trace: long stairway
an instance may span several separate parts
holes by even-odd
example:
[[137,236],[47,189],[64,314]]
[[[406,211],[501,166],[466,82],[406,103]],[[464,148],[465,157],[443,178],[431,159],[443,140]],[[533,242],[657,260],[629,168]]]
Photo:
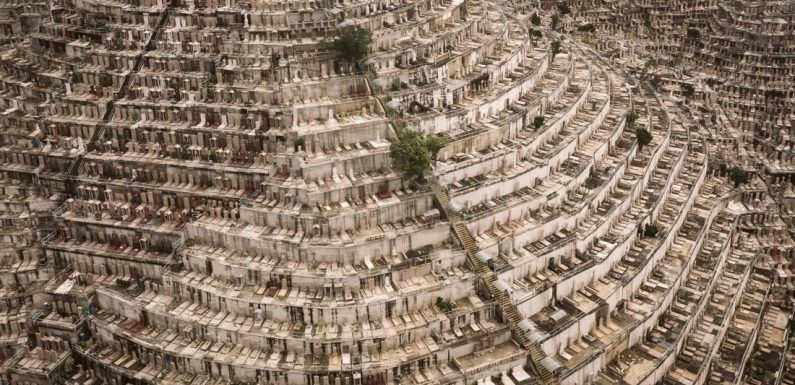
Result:
[[[156,41],[158,40],[162,30],[166,23],[171,12],[173,6],[170,2],[166,9],[161,13],[155,26],[147,42],[140,53],[135,56],[135,61],[132,70],[125,74],[119,89],[113,94],[113,98],[108,102],[101,121],[100,125],[91,131],[88,140],[89,146],[98,147],[98,141],[102,140],[108,123],[112,120],[116,112],[115,103],[125,97],[134,77],[142,69],[144,61],[144,56],[156,48]],[[70,187],[71,191],[76,191],[75,183],[77,182],[77,177],[84,160],[84,154],[80,153],[76,158],[71,161],[65,176],[68,181],[74,185]]]
[[515,340],[529,353],[531,365],[541,384],[560,384],[553,374],[540,363],[547,356],[540,347],[529,339],[524,331],[518,327],[523,318],[506,292],[498,289],[495,285],[497,277],[487,264],[480,259],[477,254],[480,250],[476,241],[469,230],[462,216],[451,208],[449,196],[445,188],[435,182],[431,182],[430,186],[434,196],[447,217],[457,237],[467,252],[468,259],[474,267],[478,277],[482,278],[489,293],[498,302],[501,313],[510,326]]

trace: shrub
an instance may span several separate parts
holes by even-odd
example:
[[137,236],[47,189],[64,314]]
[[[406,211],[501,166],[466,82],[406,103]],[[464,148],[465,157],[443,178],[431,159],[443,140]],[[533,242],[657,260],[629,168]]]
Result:
[[537,12],[535,12],[531,17],[530,21],[531,21],[532,24],[537,26],[541,24],[541,19]]
[[766,90],[764,94],[765,98],[785,98],[785,92],[780,90]]
[[70,356],[64,360],[63,365],[64,372],[67,374],[72,374],[74,370],[75,364],[74,366],[75,362],[74,359]]
[[561,44],[560,41],[556,40],[552,42],[550,47],[552,56],[551,58],[553,61],[555,57],[560,51]]
[[658,231],[659,231],[657,226],[653,224],[646,224],[645,226],[644,233],[644,237],[653,237],[657,235]]
[[636,137],[638,141],[639,149],[640,150],[642,150],[642,148],[650,143],[652,139],[652,134],[645,128],[641,127],[636,130]]
[[294,149],[296,152],[300,149],[298,148],[302,148],[305,150],[304,145],[305,147],[305,142],[304,138],[299,138],[295,140],[293,144],[294,145]]
[[683,96],[689,98],[693,96],[695,92],[695,89],[693,85],[686,83],[681,86]]
[[545,120],[544,116],[536,116],[534,119],[533,124],[535,128],[536,129],[540,129],[543,125],[545,121]]
[[365,57],[369,52],[372,41],[372,35],[370,31],[357,26],[345,26],[337,30],[336,38],[331,45],[332,49],[340,53],[343,58],[348,61],[357,62]]
[[736,166],[731,169],[729,177],[732,182],[733,180],[735,187],[739,187],[739,186],[748,182],[748,176],[746,172],[741,168]]
[[571,9],[570,6],[567,1],[563,1],[558,4],[558,11],[560,15],[564,15],[564,16],[571,13]]
[[436,302],[436,306],[441,310],[444,312],[448,312],[452,310],[452,304],[448,301],[444,299],[441,297],[437,297]]
[[629,126],[633,126],[637,120],[638,116],[638,114],[633,110],[630,111],[626,113],[626,124]]

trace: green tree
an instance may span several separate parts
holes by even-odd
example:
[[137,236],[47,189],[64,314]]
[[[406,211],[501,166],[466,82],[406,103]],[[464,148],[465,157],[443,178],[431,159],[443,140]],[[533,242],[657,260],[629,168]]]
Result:
[[688,28],[687,31],[687,38],[690,40],[699,40],[700,38],[700,32],[698,29],[692,28]]
[[534,119],[533,124],[536,129],[540,129],[543,125],[545,120],[544,116],[536,116]]
[[644,237],[652,237],[656,236],[658,232],[658,228],[656,225],[652,224],[646,224],[645,226],[644,233]]
[[778,99],[782,99],[786,97],[787,95],[783,92],[785,91],[777,90],[768,90],[766,91],[765,92],[765,99],[775,98]]
[[395,168],[408,180],[418,179],[423,180],[425,173],[430,170],[431,160],[436,157],[437,153],[447,144],[446,140],[438,137],[425,137],[416,132],[408,130],[402,130],[398,136],[398,140],[392,143],[390,147],[390,157],[392,158]]
[[585,24],[583,24],[578,26],[577,29],[578,31],[583,32],[589,33],[593,33],[597,30],[596,29],[593,24],[589,23]]
[[395,166],[405,178],[411,180],[417,178],[421,179],[430,168],[431,156],[419,138],[413,138],[409,139],[401,139],[391,144],[390,149],[390,155],[393,160]]
[[559,23],[559,16],[556,12],[555,14],[553,14],[551,18],[551,22],[550,26],[552,30],[556,30]]
[[551,55],[551,60],[554,60],[555,56],[560,52],[561,45],[560,41],[556,40],[552,42],[550,47],[552,56]]
[[630,111],[626,113],[626,124],[629,126],[633,126],[637,120],[638,118],[638,114],[633,110]]
[[533,25],[539,26],[541,23],[541,18],[536,11],[533,15],[532,15],[530,20]]
[[695,93],[695,89],[693,85],[687,83],[683,83],[681,87],[682,91],[682,95],[687,98],[688,98],[692,97]]
[[365,57],[369,52],[372,41],[372,35],[370,31],[357,26],[346,26],[341,28],[337,29],[336,38],[331,44],[332,49],[340,53],[343,58],[348,61],[357,62]]
[[646,128],[640,127],[635,130],[637,141],[638,139],[639,150],[642,150],[642,148],[650,143],[652,139],[652,135]]
[[75,362],[73,358],[74,357],[69,356],[64,360],[63,365],[63,369],[66,374],[72,374],[74,371]]
[[776,98],[781,99],[786,97],[786,95],[784,91],[778,90],[767,90],[764,92],[764,96],[767,100],[767,98]]
[[436,302],[436,306],[441,310],[444,312],[448,312],[452,310],[452,304],[448,301],[444,299],[441,297],[437,297]]
[[564,16],[571,13],[571,9],[570,6],[567,1],[563,1],[558,4],[558,12],[562,15]]
[[729,177],[731,178],[729,179],[735,183],[735,187],[740,187],[739,186],[748,182],[748,176],[746,172],[740,167],[735,166],[731,169]]
[[296,152],[300,149],[299,148],[306,150],[304,148],[305,142],[304,138],[299,138],[295,140],[293,144],[294,145],[294,149]]
[[435,159],[439,151],[447,145],[447,141],[445,139],[438,137],[425,137],[424,140],[424,145],[431,155],[432,159]]

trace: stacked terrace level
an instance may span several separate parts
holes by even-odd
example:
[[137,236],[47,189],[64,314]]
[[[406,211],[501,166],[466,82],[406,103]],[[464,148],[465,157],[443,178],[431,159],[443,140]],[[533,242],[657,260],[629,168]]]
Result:
[[[23,69],[26,64],[24,58],[18,58],[12,63],[1,60],[2,71],[0,99],[5,111],[0,118],[2,126],[0,130],[0,155],[1,160],[0,171],[0,239],[0,308],[26,312],[28,304],[41,301],[40,295],[44,285],[53,273],[53,266],[42,248],[42,243],[50,237],[54,229],[52,212],[57,208],[61,190],[50,188],[41,182],[40,175],[44,168],[43,161],[52,147],[49,143],[42,141],[42,127],[38,119],[47,103],[56,92],[47,85],[48,80],[45,74]],[[15,332],[25,332],[24,328]]]
[[726,262],[729,247],[731,226],[737,219],[730,214],[724,213],[717,216],[695,260],[685,269],[686,277],[682,277],[682,285],[675,290],[679,293],[670,300],[670,308],[663,313],[653,329],[640,335],[642,339],[640,343],[612,360],[596,379],[596,383],[611,383],[615,381],[638,384],[643,383],[655,383],[663,377],[677,352],[684,342],[683,336],[690,331],[701,317],[706,302],[719,279],[710,273],[713,269]]
[[[733,341],[751,341],[754,334],[714,332],[746,316],[733,310],[746,303],[754,309],[766,281],[753,275],[752,262],[780,252],[756,248],[785,231],[785,222],[769,211],[758,181],[737,198],[708,156],[708,131],[697,130],[689,113],[590,48],[530,23],[536,5],[480,0],[261,1],[257,0],[53,0],[32,32],[0,50],[0,98],[6,109],[0,117],[4,225],[29,243],[2,248],[0,307],[0,357],[9,357],[3,370],[12,383],[222,385],[240,384],[317,385],[455,384],[514,385],[674,381],[685,375],[704,379],[707,366],[687,366],[686,352],[732,369],[743,365],[730,354]],[[445,139],[425,183],[406,180],[394,166],[389,150],[403,129]],[[343,26],[359,26],[372,31],[371,54],[356,64],[345,59],[325,43]],[[640,144],[634,132],[646,129],[652,142]],[[712,333],[711,343],[697,344],[697,333]],[[34,330],[40,333],[22,349],[23,337]],[[728,289],[747,293],[734,299],[724,295]],[[67,365],[66,340],[76,365]],[[641,357],[627,370],[625,357]]]
[[[708,379],[702,374],[701,379],[710,383],[725,384],[737,383],[743,377],[743,373],[748,366],[750,355],[753,351],[753,346],[751,342],[756,340],[759,336],[761,316],[763,315],[770,286],[769,278],[756,272],[752,272],[746,287],[731,317],[728,326],[717,350],[717,357],[713,358],[711,372]],[[681,374],[686,374],[687,372],[674,370],[669,378],[675,380],[670,383],[678,383],[682,382],[689,383],[692,376],[688,377],[683,382]],[[704,369],[695,367],[696,371]]]
[[[770,261],[785,260],[781,255],[792,249],[792,241],[780,234],[786,234],[786,225],[775,209],[770,198],[761,199],[765,192],[748,189],[743,192],[746,213],[738,225],[742,233],[765,240],[757,249],[756,261],[743,294],[736,306],[721,340],[712,342],[715,356],[705,358],[705,365],[709,363],[709,373],[703,368],[689,366],[682,361],[683,368],[678,372],[685,374],[685,381],[677,377],[676,382],[685,382],[694,377],[698,380],[722,384],[747,382],[766,377],[770,368],[778,372],[784,355],[774,349],[765,349],[768,356],[761,368],[754,353],[754,343],[765,343],[770,337],[774,340],[782,336],[771,333],[768,327],[780,322],[781,316],[777,307],[778,298],[775,292],[778,278],[771,274]],[[689,345],[693,347],[682,352],[685,356],[702,353],[709,344],[705,343],[700,346],[692,338]],[[707,324],[707,330],[720,331]],[[721,319],[718,315],[713,320]],[[771,234],[776,236],[774,242]]]
[[[76,272],[66,281],[56,280],[52,287],[67,289],[70,278],[91,285],[97,311],[87,318],[92,338],[73,351],[86,371],[64,380],[186,384],[203,382],[297,384],[466,383],[491,376],[504,377],[506,384],[527,382],[526,351],[513,340],[510,327],[496,311],[496,303],[480,288],[479,278],[456,243],[427,186],[406,183],[392,167],[388,149],[396,135],[364,73],[321,44],[341,21],[372,29],[377,42],[382,34],[439,29],[446,14],[498,20],[504,15],[462,2],[275,3],[234,1],[173,1],[100,6],[89,2],[61,9],[62,19],[98,22],[99,39],[80,39],[64,44],[88,59],[69,73],[69,80],[46,120],[67,125],[75,144],[60,168],[48,169],[52,185],[73,191],[55,213],[60,228],[47,245],[48,256]],[[57,17],[38,39],[61,42],[54,32],[66,29]],[[49,57],[69,62],[71,51],[53,49]],[[513,21],[514,34],[526,36]]]
[[41,149],[45,144],[41,140],[43,127],[36,122],[46,108],[46,102],[54,96],[55,91],[45,70],[40,72],[24,57],[9,58],[8,51],[30,33],[36,31],[48,4],[42,1],[2,1],[0,7],[0,47],[3,52],[0,62],[0,102],[2,109],[0,119],[0,372],[5,376],[14,359],[26,351],[33,318],[39,305],[45,298],[44,287],[54,273],[54,267],[41,246],[54,230],[51,212],[58,207],[59,192],[41,184],[38,178]]
[[96,138],[116,116],[117,106],[126,96],[135,73],[140,70],[144,54],[152,48],[151,43],[170,12],[165,3],[161,1],[127,2],[66,2],[53,8],[53,16],[30,40],[30,47],[26,47],[25,54],[65,71],[57,85],[57,97],[47,104],[48,110],[44,112],[42,134],[46,146],[40,146],[44,162],[40,177],[49,186],[69,192],[70,196],[54,214],[60,223],[59,230],[48,243],[48,255],[59,265],[80,265],[81,271],[93,271],[94,266],[101,266],[109,274],[155,277],[152,267],[167,259],[172,247],[169,236],[174,237],[174,232],[164,231],[162,235],[152,236],[152,228],[169,228],[168,220],[161,220],[158,226],[148,221],[148,210],[133,204],[141,201],[131,191],[115,192],[106,185],[92,184],[81,179],[89,152],[97,154],[101,149]]
[[[634,242],[637,227],[689,206],[703,176],[703,152],[697,150],[683,172],[689,140],[682,121],[670,118],[664,105],[648,89],[628,89],[617,72],[601,59],[573,46],[555,56],[529,39],[524,22],[496,4],[448,2],[373,29],[377,53],[367,62],[378,78],[370,83],[317,47],[287,54],[271,51],[270,63],[257,63],[252,47],[272,48],[269,38],[235,33],[242,26],[219,21],[209,32],[234,39],[204,38],[187,53],[166,43],[186,29],[207,29],[181,19],[182,8],[169,8],[140,69],[131,74],[127,93],[114,101],[114,112],[98,132],[78,171],[77,197],[66,203],[62,221],[80,237],[114,224],[114,234],[80,239],[79,243],[134,252],[132,263],[70,255],[68,261],[103,285],[96,290],[100,311],[90,321],[95,343],[81,353],[101,372],[153,381],[175,370],[188,373],[183,383],[208,375],[238,382],[269,381],[291,383],[357,382],[455,383],[492,375],[504,382],[521,379],[527,349],[531,350],[531,372],[550,382],[561,373],[559,359],[553,357],[561,342],[552,329],[546,341],[519,327],[523,317],[542,313],[585,283],[578,277],[598,273]],[[442,212],[456,214],[449,224],[436,214],[430,190],[403,182],[391,168],[387,148],[396,135],[384,117],[384,107],[402,114],[407,127],[446,136],[449,140],[435,165],[434,176],[446,185]],[[567,265],[605,234],[614,243],[576,268],[585,272],[520,301],[501,292],[504,281]],[[150,59],[166,53],[186,62],[207,57],[209,75],[201,63],[195,66],[201,81],[182,85],[156,80]],[[640,150],[623,117],[631,110],[639,114],[635,124],[650,129],[655,143]],[[410,81],[415,71],[435,71],[443,101],[427,96],[437,89]],[[421,60],[395,58],[392,30],[413,36],[401,41],[403,51],[419,53]],[[550,249],[552,259],[529,245],[564,234]],[[268,80],[279,86],[249,91],[252,82]],[[569,206],[578,193],[592,201],[592,205]],[[491,260],[499,276],[483,271],[480,259]],[[608,312],[623,297],[605,292]],[[503,202],[518,198],[515,204],[492,208],[494,199]],[[673,218],[665,218],[666,230],[682,225]],[[204,9],[205,23],[222,13]],[[691,188],[673,190],[671,186],[679,179]],[[138,285],[124,284],[140,277],[154,278]],[[241,10],[244,29],[255,23]],[[440,25],[452,26],[456,36],[441,32]],[[607,286],[615,288],[635,283],[616,281]],[[455,248],[454,236],[465,246],[465,253]],[[545,123],[536,128],[531,122],[542,115]],[[150,84],[173,89],[154,93]],[[496,218],[515,229],[507,234]],[[374,97],[388,95],[386,106]],[[512,188],[524,196],[510,197]]]
[[[547,372],[573,384],[587,381],[588,373],[601,369],[623,345],[597,342],[585,348],[569,343],[580,336],[581,330],[604,324],[643,283],[672,246],[674,236],[686,222],[678,213],[690,210],[706,178],[706,151],[701,136],[689,136],[688,118],[667,101],[661,100],[644,87],[630,87],[618,80],[623,76],[604,60],[573,45],[554,57],[530,52],[525,56],[546,66],[536,77],[484,77],[480,83],[474,83],[470,96],[448,108],[449,112],[423,108],[401,110],[408,125],[423,128],[422,119],[463,119],[440,134],[450,139],[434,166],[444,189],[436,195],[449,213],[456,234],[477,266],[488,263],[499,277],[487,285],[498,300],[503,314],[520,330],[518,340],[530,348],[534,368],[543,378]],[[628,338],[639,324],[655,322],[674,292],[649,300],[647,313],[611,331]],[[631,109],[638,116],[632,124],[650,130],[654,142],[641,150],[624,118]],[[527,92],[491,93],[489,84],[527,84]],[[660,233],[656,239],[642,239],[636,230],[655,223]],[[474,122],[467,122],[467,107],[472,100],[485,101],[486,108],[474,111]],[[531,124],[537,116],[545,118],[538,128]],[[391,93],[407,93],[415,89],[409,86]],[[576,359],[570,352],[585,352]]]
[[793,313],[791,308],[781,307],[772,303],[764,312],[758,332],[759,336],[752,347],[751,362],[763,363],[762,365],[756,364],[756,370],[745,369],[742,379],[744,384],[761,384],[774,382],[780,380],[782,384],[790,384],[795,383],[795,372],[792,366],[791,332],[787,330],[787,325],[790,321]]
[[[671,132],[669,148],[661,152],[656,168],[649,170],[649,187],[633,201],[631,188],[619,189],[602,213],[617,215],[616,219],[607,223],[609,227],[594,241],[589,239],[585,250],[573,249],[557,257],[544,253],[534,272],[532,263],[525,274],[515,276],[513,287],[514,298],[529,317],[523,322],[526,333],[543,347],[549,356],[553,356],[565,383],[578,383],[584,381],[588,374],[599,370],[605,357],[610,355],[610,337],[601,341],[593,335],[606,337],[613,332],[630,340],[637,322],[628,322],[606,334],[603,330],[611,323],[611,314],[619,309],[648,278],[652,269],[674,244],[671,238],[683,223],[683,218],[676,213],[689,209],[704,178],[704,154],[696,139],[689,144],[686,132],[680,122],[673,121],[670,126]],[[555,241],[564,244],[575,241],[580,236],[592,234],[592,229],[586,227],[568,237],[562,237],[557,234],[524,249],[525,258],[538,258],[533,254],[544,250],[543,244]],[[654,222],[660,233],[655,237],[644,236],[638,229]],[[666,300],[664,296],[648,302],[647,317],[657,318],[653,307]],[[620,197],[628,199],[627,204],[621,203]],[[506,281],[512,275],[505,273]]]
[[39,27],[43,16],[49,9],[47,1],[35,0],[4,0],[0,2],[0,43],[5,44],[19,41]]
[[[738,132],[740,141],[745,145],[754,161],[762,164],[774,197],[785,202],[789,199],[784,192],[792,185],[793,163],[791,131],[795,122],[795,88],[791,80],[795,74],[795,53],[793,39],[795,31],[795,2],[785,1],[765,3],[738,1],[718,4],[716,11],[710,14],[703,26],[698,26],[704,39],[685,50],[685,60],[697,68],[705,68],[705,83],[710,89],[705,94],[716,100],[722,111]],[[792,215],[785,215],[785,220],[792,223]]]
[[[481,200],[493,196],[502,202],[515,201],[514,214],[521,219],[530,207],[539,205],[559,179],[552,174],[560,169],[562,164],[582,143],[585,153],[581,164],[570,166],[573,177],[560,180],[561,193],[584,182],[589,156],[604,157],[609,147],[617,142],[622,126],[620,120],[627,111],[626,96],[602,130],[603,123],[611,110],[611,80],[603,65],[579,51],[564,52],[552,58],[544,49],[529,50],[529,40],[524,30],[517,30],[515,26],[524,26],[523,20],[512,17],[499,6],[485,4],[492,30],[505,31],[507,38],[500,41],[488,56],[489,61],[479,68],[488,70],[462,84],[466,87],[461,97],[453,96],[453,104],[440,111],[431,106],[418,106],[414,101],[400,111],[408,126],[424,130],[424,121],[443,121],[449,123],[445,132],[437,132],[449,139],[449,143],[440,153],[434,172],[446,188],[437,195],[447,212],[455,212],[453,223],[457,237],[462,241],[479,272],[479,263],[487,260],[497,269],[511,268],[505,259],[478,241],[487,223],[493,224],[496,216],[511,216],[510,212],[499,212],[512,205],[485,204]],[[504,304],[500,294],[492,292],[501,301],[501,312],[516,326],[521,319],[508,298]],[[544,359],[542,350],[532,353],[535,368],[541,373],[552,373],[548,368],[538,369]],[[532,127],[533,118],[548,113],[549,124],[543,127]],[[404,90],[390,90],[391,101],[416,89],[408,85]],[[379,76],[387,76],[395,71],[375,65]],[[538,179],[547,179],[551,182],[537,191],[529,187],[540,185]],[[518,55],[505,50],[505,46],[522,47]],[[503,286],[487,277],[489,288]],[[542,66],[540,70],[527,70],[532,63]],[[623,87],[617,87],[616,96],[626,92]],[[459,218],[466,226],[459,226]],[[522,334],[519,341],[527,339]],[[539,234],[524,234],[529,237]]]
[[[743,299],[760,310],[758,300],[764,301],[770,286],[769,278],[752,273],[755,261],[765,249],[762,245],[781,236],[783,228],[765,228],[777,218],[775,214],[758,212],[752,205],[757,192],[752,190],[739,194],[729,194],[718,184],[712,182],[705,184],[700,196],[689,213],[672,248],[628,303],[617,310],[604,329],[615,332],[628,323],[638,330],[627,337],[637,339],[636,346],[614,357],[596,379],[598,383],[621,383],[641,384],[662,382],[694,384],[724,379],[727,362],[719,359],[717,352],[722,349],[720,341],[726,339],[725,348],[732,348],[737,345],[727,341],[738,335],[745,338],[754,331],[747,324],[739,325],[740,331],[729,325],[733,316],[746,316],[747,312],[737,313]],[[653,312],[662,312],[657,319],[645,317],[649,304],[657,302],[658,297],[660,305],[651,308]],[[753,223],[760,224],[764,231],[746,231],[745,226]],[[745,358],[729,355],[736,365],[743,365]],[[623,343],[620,333],[612,339],[613,343]],[[747,299],[733,294],[747,291]],[[708,234],[698,231],[698,227],[711,229]],[[712,205],[716,200],[721,203],[717,206]],[[720,271],[717,277],[712,271]],[[594,339],[592,334],[586,340]]]
[[[786,226],[792,223],[792,181],[789,172],[792,118],[792,28],[793,2],[715,1],[672,1],[610,2],[588,0],[571,2],[572,15],[561,17],[562,28],[577,36],[576,40],[592,42],[617,64],[638,75],[677,102],[689,104],[682,120],[694,119],[709,148],[709,174],[700,193],[703,197],[714,196],[712,200],[698,198],[688,216],[671,249],[651,274],[685,271],[689,293],[677,289],[678,281],[652,275],[626,305],[658,301],[658,292],[664,292],[663,307],[671,306],[657,322],[656,331],[643,330],[644,321],[633,321],[637,339],[629,335],[628,353],[620,329],[605,345],[607,367],[595,380],[599,383],[621,383],[642,384],[762,383],[787,378],[782,359],[787,349],[779,335],[772,339],[760,334],[768,311],[778,314],[774,307],[791,308],[792,237]],[[724,254],[697,259],[689,273],[686,268],[699,248],[683,241],[699,228],[710,228],[715,207],[723,207],[738,218],[729,231],[736,237]],[[742,174],[751,186],[737,195],[727,195],[726,177],[731,169]],[[580,362],[580,354],[597,336],[591,334],[559,354],[564,361]],[[542,1],[544,20],[559,9],[553,1]],[[692,273],[695,269],[718,277],[714,284]],[[626,314],[644,313],[641,307],[615,309]],[[563,313],[551,312],[550,320],[568,322]],[[596,34],[573,28],[588,24],[595,26]],[[566,233],[545,240],[554,246]],[[753,348],[754,340],[764,341],[764,348]],[[548,274],[532,277],[542,283]],[[666,303],[669,293],[675,293],[674,301]],[[708,216],[697,211],[710,210]]]
[[[574,17],[578,25],[590,23],[618,38],[599,36],[600,45],[614,53],[627,54],[627,50],[619,45],[622,40],[643,58],[632,65],[637,71],[650,59],[670,65],[670,70],[657,71],[662,81],[675,84],[674,91],[680,94],[689,85],[695,92],[693,98],[706,108],[705,118],[732,128],[732,132],[720,139],[732,142],[735,149],[743,145],[749,152],[749,157],[764,165],[767,181],[780,205],[791,212],[791,175],[793,170],[790,132],[793,126],[793,109],[795,105],[795,91],[790,80],[795,72],[793,41],[795,5],[792,1],[759,2],[755,1],[635,1],[622,4],[593,0],[573,1]],[[792,222],[792,214],[787,212],[784,219]]]

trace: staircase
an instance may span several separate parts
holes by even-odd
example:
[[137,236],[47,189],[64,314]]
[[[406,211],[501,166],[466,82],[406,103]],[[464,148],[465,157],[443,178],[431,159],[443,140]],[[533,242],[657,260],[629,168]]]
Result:
[[509,295],[503,291],[498,290],[494,284],[497,277],[487,264],[480,260],[476,255],[480,250],[476,241],[467,227],[463,217],[460,213],[454,212],[450,206],[450,199],[446,189],[435,182],[431,182],[430,186],[435,198],[447,217],[457,238],[466,250],[469,262],[475,267],[475,272],[485,283],[487,290],[497,302],[504,320],[510,325],[514,339],[529,353],[531,366],[536,375],[539,384],[559,384],[558,380],[539,362],[547,356],[540,347],[529,339],[524,331],[518,327],[523,318],[512,302]]
[[468,258],[478,275],[483,275],[491,273],[491,270],[486,263],[477,258],[476,254],[480,250],[476,241],[469,231],[463,218],[459,213],[455,212],[451,209],[449,197],[444,188],[436,183],[431,183],[431,189],[453,228],[454,233],[467,252]]
[[[107,125],[113,118],[115,113],[115,102],[125,97],[129,87],[135,74],[139,72],[143,66],[145,54],[153,50],[163,28],[164,27],[171,12],[171,4],[161,15],[141,53],[135,57],[135,62],[131,71],[126,74],[119,88],[114,94],[113,99],[108,102],[100,124],[91,131],[87,142],[88,146],[99,147],[98,142],[103,140]],[[68,190],[73,190],[84,159],[84,154],[79,154],[76,158],[72,160],[68,166],[65,178],[68,184],[73,184]]]

